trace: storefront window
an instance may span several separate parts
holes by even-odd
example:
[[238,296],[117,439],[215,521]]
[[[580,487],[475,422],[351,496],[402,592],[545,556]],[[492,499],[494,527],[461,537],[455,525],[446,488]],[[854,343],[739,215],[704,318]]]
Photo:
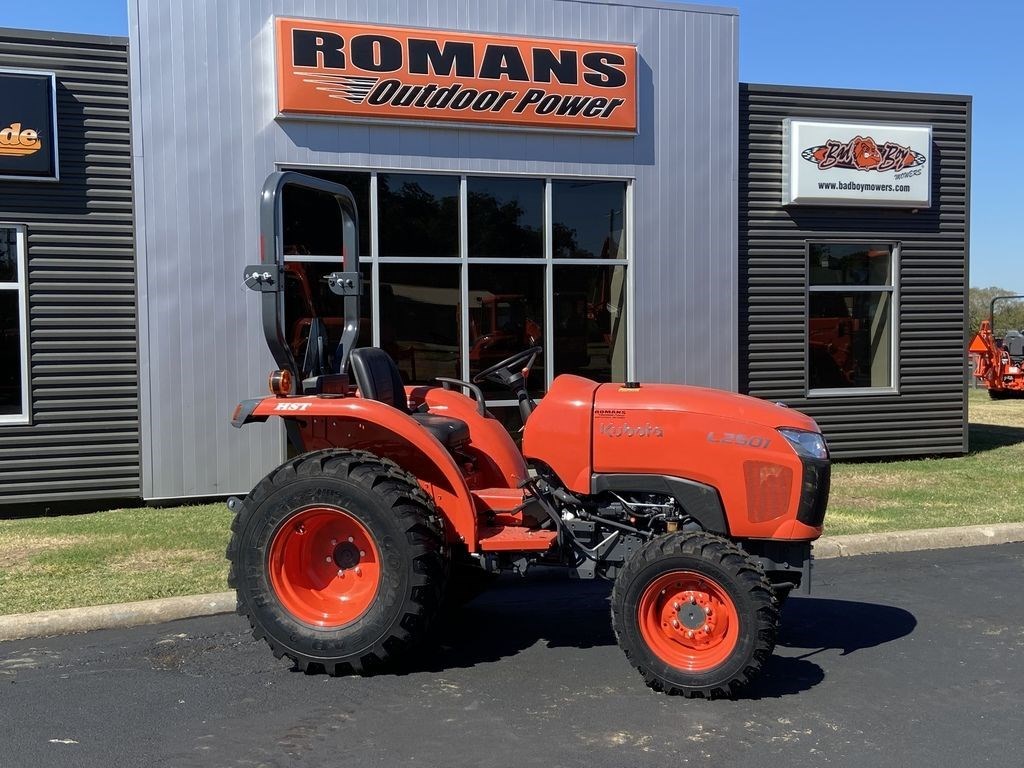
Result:
[[554,353],[554,374],[569,373],[601,381],[623,381],[626,377],[626,354],[625,313],[626,291],[624,266],[598,265],[554,266],[553,316],[554,326],[552,337]]
[[895,386],[893,365],[894,349],[894,270],[895,248],[890,244],[868,243],[811,243],[808,248],[809,266],[807,378],[809,390],[847,390],[890,389]]
[[24,228],[0,225],[0,423],[28,423],[28,339],[25,302],[25,233]]
[[[469,359],[471,376],[519,352],[534,346],[543,346],[545,342],[543,324],[545,315],[544,292],[544,270],[542,266],[485,265],[471,264],[469,270]],[[529,391],[535,396],[543,393],[545,387],[544,360],[541,355],[534,363],[527,386]],[[508,397],[510,393],[498,385],[486,381],[482,386],[486,394]]]
[[555,258],[592,259],[626,259],[625,240],[623,236],[626,204],[626,186],[623,182],[607,181],[577,180],[577,181],[552,181],[552,224],[553,254]]
[[467,182],[468,230],[468,252],[471,257],[516,258],[543,256],[543,236],[544,180],[495,177],[470,177]]
[[438,376],[461,378],[461,362],[459,328],[460,268],[456,265],[416,264],[381,264],[379,293],[380,309],[380,347],[389,353],[397,364],[406,384],[430,384]]
[[[369,258],[371,254],[370,241],[371,234],[370,217],[370,190],[371,176],[370,172],[305,170],[300,172],[346,186],[352,194],[357,206],[359,234],[359,257]],[[304,231],[313,231],[317,229],[316,223],[308,218],[315,215],[317,211],[316,205],[323,205],[322,198],[313,201],[313,207],[306,209],[304,214],[300,212],[292,212],[296,216],[303,216],[304,222],[307,226]],[[288,232],[286,233],[285,244],[289,244]],[[294,191],[286,189],[286,195]]]
[[459,256],[459,177],[446,175],[421,175],[381,173],[377,175],[379,256],[384,257],[415,257],[432,259]]
[[[439,376],[466,379],[530,346],[544,347],[544,353],[535,361],[527,388],[535,398],[542,398],[554,375],[572,373],[599,381],[622,381],[627,378],[627,267],[625,228],[628,181],[314,170],[312,174],[346,184],[356,197],[360,212],[361,259],[365,282],[359,345],[377,344],[393,357],[406,384],[430,384]],[[300,237],[298,217],[304,215],[305,227],[323,230],[323,211],[318,214],[312,205],[296,215],[295,231],[286,238],[290,271],[298,271],[300,262],[309,287],[301,284],[298,274],[289,279],[290,345],[298,358],[307,345],[310,313],[306,296],[316,293],[324,248],[337,253],[340,243],[319,232]],[[484,384],[488,407],[515,425],[518,409],[511,392],[499,386]],[[325,321],[332,346],[335,344],[334,321]],[[322,316],[340,318],[340,308]]]

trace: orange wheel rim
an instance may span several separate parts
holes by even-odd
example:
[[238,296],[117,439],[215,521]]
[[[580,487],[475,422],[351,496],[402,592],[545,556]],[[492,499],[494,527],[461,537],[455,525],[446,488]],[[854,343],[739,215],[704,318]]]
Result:
[[678,570],[661,575],[645,589],[638,606],[638,617],[641,636],[658,659],[672,667],[690,672],[703,672],[711,670],[723,663],[736,648],[739,637],[739,617],[733,600],[720,584],[704,575],[692,571]]
[[268,568],[272,589],[284,609],[297,620],[317,627],[337,629],[355,622],[369,609],[377,594],[381,578],[380,556],[372,536],[365,526],[351,514],[338,507],[319,506],[303,510],[284,521],[273,535],[268,556]]

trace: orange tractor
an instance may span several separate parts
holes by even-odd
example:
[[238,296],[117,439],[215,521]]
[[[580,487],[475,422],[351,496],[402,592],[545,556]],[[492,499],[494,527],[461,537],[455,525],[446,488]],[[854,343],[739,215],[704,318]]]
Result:
[[995,297],[991,302],[989,319],[981,322],[979,331],[967,349],[976,359],[973,375],[985,385],[992,399],[999,399],[1024,396],[1024,333],[1020,330],[1011,330],[1005,333],[1002,339],[997,339],[993,331],[996,305],[1000,302],[1024,299],[1024,295]]
[[[235,514],[228,553],[231,583],[256,635],[307,672],[368,673],[388,668],[426,637],[434,622],[468,585],[504,570],[523,575],[533,566],[559,566],[574,578],[612,580],[611,621],[625,655],[654,690],[697,697],[731,696],[755,676],[773,652],[783,600],[792,589],[809,590],[811,542],[821,534],[831,467],[825,442],[814,420],[783,406],[712,389],[634,382],[600,383],[572,375],[557,376],[539,405],[530,397],[524,382],[542,350],[534,345],[479,372],[471,382],[441,377],[437,386],[405,386],[393,360],[379,348],[358,348],[360,276],[355,263],[357,215],[351,194],[342,186],[290,172],[276,172],[267,179],[261,204],[262,263],[245,267],[245,282],[261,294],[265,335],[278,367],[270,376],[270,396],[240,402],[232,416],[235,427],[277,416],[285,423],[293,457],[269,473],[245,498],[228,501]],[[340,268],[323,279],[344,304],[345,325],[329,371],[323,362],[324,324],[313,321],[302,363],[292,352],[283,314],[282,192],[293,185],[330,196],[337,202],[337,226],[345,233]],[[513,392],[525,422],[521,449],[487,409],[479,384],[487,380]]]

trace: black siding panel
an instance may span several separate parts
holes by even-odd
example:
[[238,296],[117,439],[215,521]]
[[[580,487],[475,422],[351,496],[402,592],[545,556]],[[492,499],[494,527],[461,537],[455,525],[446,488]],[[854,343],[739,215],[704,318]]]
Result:
[[0,426],[0,507],[17,503],[140,497],[140,474],[136,272],[133,221],[127,39],[0,30],[0,68],[56,71],[60,178],[58,183],[0,181],[0,220],[26,225],[28,236],[28,283],[30,350],[31,426]]
[[[785,402],[818,420],[836,457],[876,457],[963,453],[967,448],[964,355],[965,346],[971,103],[969,97],[848,91],[740,84],[739,258],[740,262],[740,390],[753,396]],[[807,398],[805,386],[805,322],[806,242],[815,238],[848,238],[900,242],[898,395]],[[933,206],[915,213],[894,209],[811,207],[787,209],[782,206],[782,121],[787,117],[931,124],[933,128]]]

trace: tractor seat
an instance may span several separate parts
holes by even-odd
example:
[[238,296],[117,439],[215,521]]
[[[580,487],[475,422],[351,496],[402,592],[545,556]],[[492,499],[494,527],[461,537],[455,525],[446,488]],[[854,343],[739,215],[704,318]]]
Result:
[[395,362],[383,349],[368,347],[353,350],[350,355],[351,370],[362,397],[387,404],[409,415],[444,446],[451,449],[468,442],[470,436],[468,424],[459,419],[429,413],[411,412],[400,372]]

